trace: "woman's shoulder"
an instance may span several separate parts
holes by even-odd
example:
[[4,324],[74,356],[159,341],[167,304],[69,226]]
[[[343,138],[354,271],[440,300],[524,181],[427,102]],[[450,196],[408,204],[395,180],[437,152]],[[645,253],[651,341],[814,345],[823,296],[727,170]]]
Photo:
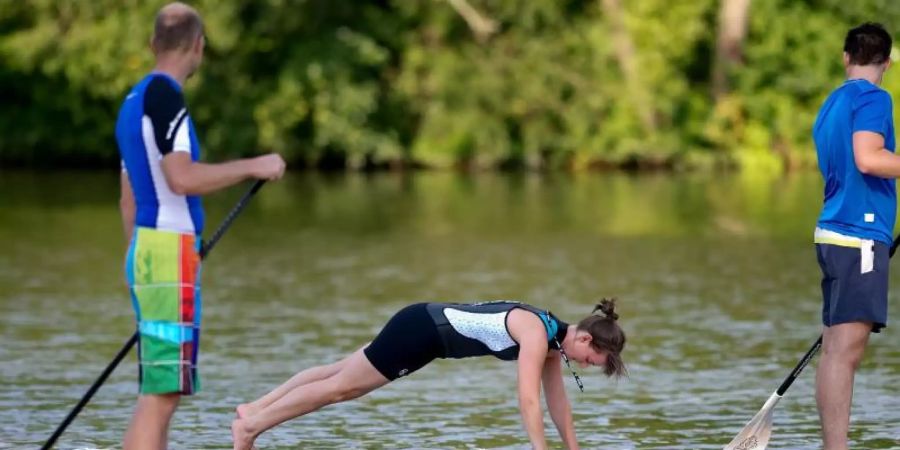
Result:
[[518,334],[523,333],[533,334],[539,331],[542,339],[546,340],[545,333],[545,326],[543,321],[538,315],[531,311],[521,308],[515,308],[510,311],[507,317],[507,327],[511,335],[516,339]]

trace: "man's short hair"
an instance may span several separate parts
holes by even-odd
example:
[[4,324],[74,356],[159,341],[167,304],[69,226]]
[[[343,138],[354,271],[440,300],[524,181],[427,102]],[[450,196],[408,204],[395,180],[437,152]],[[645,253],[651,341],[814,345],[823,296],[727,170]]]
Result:
[[162,8],[158,13],[156,17],[152,42],[157,52],[164,52],[176,50],[187,50],[203,32],[203,24],[199,15],[194,9],[182,4],[174,3]]
[[849,60],[850,64],[863,66],[873,64],[884,64],[890,57],[892,46],[892,39],[890,35],[880,23],[868,22],[851,29],[848,33],[845,39],[844,50],[849,56]]

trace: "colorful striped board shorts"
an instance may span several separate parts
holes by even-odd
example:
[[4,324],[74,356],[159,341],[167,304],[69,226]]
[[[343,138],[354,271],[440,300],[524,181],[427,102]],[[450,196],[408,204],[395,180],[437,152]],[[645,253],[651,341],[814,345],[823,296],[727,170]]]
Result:
[[136,226],[127,255],[126,270],[131,297],[136,316],[139,336],[138,346],[140,394],[158,394],[177,393],[189,396],[200,389],[197,365],[201,311],[199,237],[193,235]]

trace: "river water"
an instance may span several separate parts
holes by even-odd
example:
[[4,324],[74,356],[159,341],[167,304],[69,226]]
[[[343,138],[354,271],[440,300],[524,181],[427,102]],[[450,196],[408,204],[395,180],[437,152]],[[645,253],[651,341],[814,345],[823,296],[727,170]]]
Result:
[[[603,296],[616,296],[629,341],[624,355],[631,376],[614,382],[595,370],[582,371],[586,392],[579,393],[570,375],[565,377],[582,449],[721,449],[754,415],[820,333],[819,270],[810,238],[821,201],[821,182],[816,172],[774,177],[745,174],[638,175],[597,173],[571,175],[427,173],[350,175],[292,174],[263,188],[209,256],[203,270],[204,325],[201,359],[203,392],[182,402],[171,431],[171,449],[231,448],[229,427],[236,404],[258,397],[303,368],[336,360],[372,338],[394,312],[410,302],[517,299],[548,308],[565,320],[578,321]],[[0,448],[35,448],[45,440],[132,333],[133,315],[121,272],[125,245],[117,210],[117,174],[3,172],[0,182]],[[528,448],[517,410],[515,363],[480,358],[436,362],[359,400],[333,406],[278,427],[258,439],[259,448],[453,449]],[[900,349],[897,294],[892,292],[891,326],[872,339],[855,386],[851,448],[860,449],[900,448]],[[118,448],[137,395],[135,354],[125,360],[59,441],[58,448]],[[777,407],[771,449],[820,449],[818,418],[813,395],[814,363],[806,370]],[[206,198],[208,236],[243,192],[237,187]],[[547,435],[553,449],[562,445],[547,415]]]

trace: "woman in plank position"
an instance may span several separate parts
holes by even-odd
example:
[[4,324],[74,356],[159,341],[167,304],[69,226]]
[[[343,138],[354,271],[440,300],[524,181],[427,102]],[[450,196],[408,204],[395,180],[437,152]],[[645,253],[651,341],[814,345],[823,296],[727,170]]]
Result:
[[[542,384],[551,417],[567,449],[578,449],[571,412],[562,378],[560,358],[577,362],[581,367],[602,366],[606,376],[620,376],[627,372],[620,356],[627,338],[617,322],[614,299],[603,299],[591,314],[575,325],[565,323],[549,312],[524,303],[504,301],[467,304],[445,303],[418,303],[403,308],[391,318],[372,342],[337,363],[306,369],[261,398],[237,407],[237,417],[232,423],[233,450],[249,450],[259,435],[277,425],[329,405],[357,398],[421,368],[436,358],[462,358],[474,356],[492,355],[502,360],[517,360],[519,406],[524,426],[534,449],[546,449],[542,412],[539,402]],[[574,375],[580,388],[582,382]]]

